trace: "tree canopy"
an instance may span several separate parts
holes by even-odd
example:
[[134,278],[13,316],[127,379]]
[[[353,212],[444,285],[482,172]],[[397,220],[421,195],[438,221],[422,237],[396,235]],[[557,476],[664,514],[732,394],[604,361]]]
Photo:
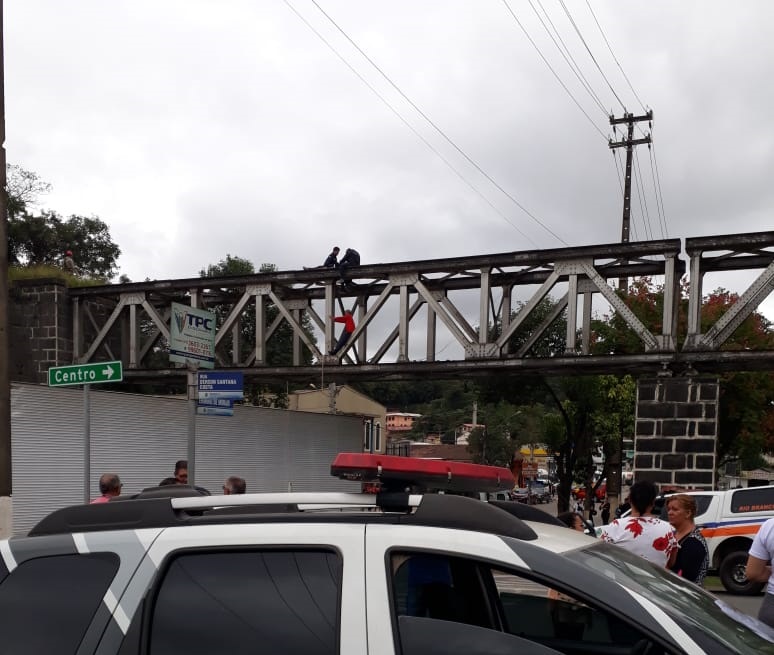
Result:
[[50,185],[44,182],[34,173],[10,164],[7,171],[8,211],[8,260],[11,265],[22,266],[60,266],[67,250],[72,251],[77,271],[84,276],[108,280],[116,275],[120,248],[112,240],[108,226],[98,216],[71,215],[65,218],[53,210],[33,211],[40,195],[50,190]]

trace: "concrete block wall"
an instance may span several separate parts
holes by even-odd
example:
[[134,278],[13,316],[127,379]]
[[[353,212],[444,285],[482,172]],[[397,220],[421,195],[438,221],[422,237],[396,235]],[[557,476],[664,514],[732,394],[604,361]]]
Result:
[[11,361],[10,374],[13,381],[43,383],[47,381],[47,369],[52,366],[71,364],[73,353],[71,304],[66,285],[59,279],[14,281],[9,293],[10,351]]
[[715,484],[717,421],[719,392],[718,378],[703,376],[642,378],[638,381],[635,429],[634,480],[649,479],[661,486],[671,485],[697,489],[713,489]]

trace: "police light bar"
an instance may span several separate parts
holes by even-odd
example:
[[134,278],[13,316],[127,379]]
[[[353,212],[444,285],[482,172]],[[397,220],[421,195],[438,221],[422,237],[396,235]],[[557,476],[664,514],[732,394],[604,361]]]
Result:
[[408,487],[430,490],[442,490],[461,493],[474,492],[491,492],[514,489],[515,480],[511,471],[507,468],[441,460],[375,454],[353,453],[340,453],[331,465],[331,474],[342,479],[371,483],[379,482],[384,490],[404,490]]

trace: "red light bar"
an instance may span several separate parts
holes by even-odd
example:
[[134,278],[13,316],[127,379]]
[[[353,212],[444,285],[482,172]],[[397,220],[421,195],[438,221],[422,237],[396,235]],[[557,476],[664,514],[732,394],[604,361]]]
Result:
[[357,453],[340,453],[331,466],[331,475],[344,479],[365,482],[379,482],[393,489],[397,486],[414,486],[429,490],[444,490],[460,492],[489,492],[514,489],[515,480],[510,470],[506,468],[441,460],[424,459],[412,457]]

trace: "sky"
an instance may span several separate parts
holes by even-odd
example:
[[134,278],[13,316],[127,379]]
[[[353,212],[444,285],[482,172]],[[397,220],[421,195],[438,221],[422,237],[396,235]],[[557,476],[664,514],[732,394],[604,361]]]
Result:
[[[769,1],[657,0],[644,4],[611,0],[163,0],[5,0],[5,95],[8,162],[35,172],[53,188],[39,203],[62,214],[99,215],[120,247],[119,270],[133,280],[191,277],[228,254],[290,270],[321,263],[333,245],[357,248],[365,264],[618,242],[621,235],[621,164],[609,147],[611,114],[655,112],[653,124],[638,123],[637,138],[651,132],[654,148],[636,147],[632,240],[679,238],[772,230],[774,150],[774,4]],[[738,276],[707,283],[734,289]],[[774,319],[772,298],[764,306]]]

